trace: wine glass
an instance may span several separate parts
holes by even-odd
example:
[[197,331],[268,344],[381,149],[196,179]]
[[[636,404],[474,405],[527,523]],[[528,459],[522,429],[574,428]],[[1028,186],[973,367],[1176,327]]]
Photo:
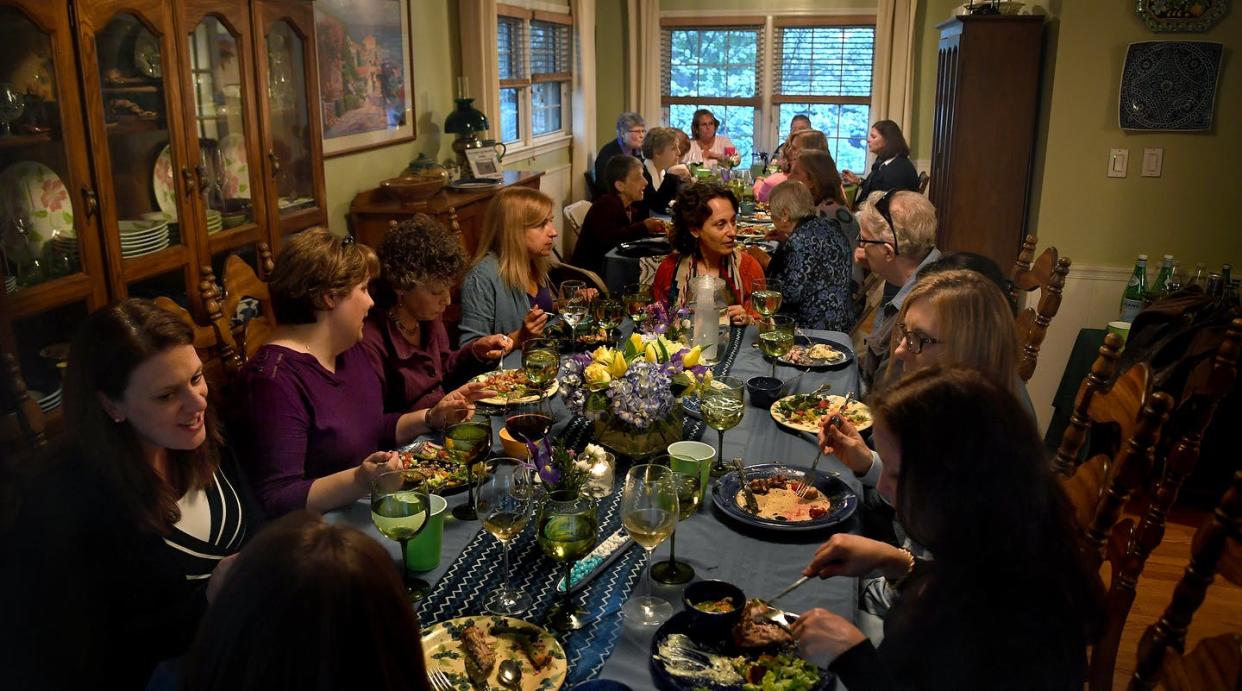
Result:
[[469,497],[467,502],[454,507],[452,515],[462,521],[476,520],[478,516],[475,510],[475,467],[480,458],[485,458],[490,452],[492,441],[492,432],[489,417],[477,415],[471,419],[451,425],[445,430],[445,447],[453,457],[466,466]]
[[716,460],[711,472],[714,477],[728,472],[723,453],[723,439],[725,431],[738,425],[743,418],[745,385],[743,381],[736,377],[714,377],[709,385],[703,387],[700,393],[700,410],[705,424],[718,431],[718,446]]
[[559,368],[559,349],[556,340],[545,338],[533,338],[523,342],[521,361],[527,380],[544,391],[555,379]]
[[[679,509],[673,470],[665,466],[646,464],[632,467],[626,477],[621,502],[622,522],[630,536],[647,551],[649,561],[655,548],[674,533]],[[651,586],[649,580],[645,595],[630,598],[623,607],[623,616],[635,623],[646,626],[658,625],[673,615],[673,608],[667,601],[651,595]]]
[[755,311],[763,317],[768,318],[777,313],[781,307],[782,298],[779,282],[775,280],[764,278],[757,278],[752,281],[751,290],[751,301]]
[[615,330],[620,326],[625,313],[623,303],[617,299],[601,297],[595,300],[592,305],[592,317],[602,329],[606,330],[611,338]]
[[485,609],[492,613],[506,616],[519,614],[529,608],[532,601],[530,596],[521,590],[511,587],[509,559],[509,548],[511,540],[522,532],[529,519],[531,504],[534,496],[532,475],[528,469],[519,459],[505,457],[493,459],[487,463],[487,470],[480,479],[476,501],[476,510],[482,521],[484,529],[501,542],[504,562],[504,585],[492,591],[484,602]]
[[419,475],[400,470],[382,473],[373,480],[371,491],[371,512],[372,520],[379,532],[388,538],[399,542],[401,549],[401,565],[407,595],[411,601],[421,599],[431,587],[429,583],[412,575],[406,566],[408,542],[419,534],[426,525],[430,515],[430,499],[426,485]]
[[528,444],[536,444],[547,437],[553,423],[553,419],[542,406],[535,404],[528,404],[516,407],[514,414],[509,416],[506,420],[506,427],[514,438]]
[[0,136],[12,136],[11,123],[20,118],[25,109],[25,102],[22,95],[16,91],[11,83],[0,83]]
[[558,490],[549,493],[539,510],[537,542],[544,553],[551,558],[563,564],[564,578],[566,586],[561,600],[549,612],[547,624],[557,631],[570,631],[583,628],[586,624],[586,612],[575,604],[570,588],[573,563],[589,554],[595,547],[598,535],[595,501],[572,490]]
[[561,304],[559,308],[560,315],[569,327],[569,340],[572,345],[576,338],[576,328],[587,315],[588,307],[585,295],[586,285],[583,281],[563,281],[560,286],[560,292]]
[[571,301],[580,299],[581,294],[586,288],[586,282],[579,280],[568,280],[560,283],[558,292],[556,308],[559,312],[563,310],[564,306]]
[[[675,485],[678,505],[678,521],[685,521],[697,512],[701,495],[699,461],[693,458],[682,456],[666,456],[670,469],[674,472],[672,481]],[[687,583],[694,578],[695,574],[693,567],[686,563],[677,561],[675,555],[676,529],[669,538],[670,551],[668,560],[651,566],[651,577],[660,583],[677,585]],[[652,462],[664,465],[662,458]]]
[[795,333],[795,326],[792,317],[785,315],[775,315],[770,317],[771,328],[759,335],[760,348],[764,355],[772,358],[772,378],[776,377],[777,360],[788,354],[794,345]]
[[623,300],[627,313],[637,328],[648,318],[646,308],[653,300],[651,287],[638,283],[633,283],[625,286],[623,293]]

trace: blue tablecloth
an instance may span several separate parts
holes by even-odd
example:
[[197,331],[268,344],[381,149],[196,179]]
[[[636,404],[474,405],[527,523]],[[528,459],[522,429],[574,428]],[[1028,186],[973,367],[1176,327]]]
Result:
[[[750,596],[770,596],[794,581],[826,534],[761,534],[732,524],[712,506],[678,525],[677,558],[694,566],[699,578],[723,579],[741,586]],[[635,689],[654,688],[649,668],[649,647],[654,628],[635,626],[621,619],[620,608],[644,574],[645,552],[635,547],[578,595],[596,617],[589,627],[562,638],[570,661],[570,685],[595,676],[623,681]],[[423,625],[480,611],[482,596],[501,582],[500,545],[475,522],[463,522],[446,515],[440,567],[422,575],[436,586],[418,611]],[[777,426],[767,411],[748,405],[742,423],[725,434],[724,453],[727,458],[742,456],[749,464],[776,461],[807,467],[817,453],[812,435],[790,433]],[[539,624],[554,597],[553,584],[560,574],[560,566],[540,553],[530,530],[514,540],[512,557],[514,581],[534,597],[536,605],[524,618]],[[854,578],[837,578],[807,584],[781,601],[790,612],[821,606],[852,620],[857,612],[857,584]],[[769,373],[771,367],[751,345],[755,340],[754,328],[733,329],[736,358],[717,367],[743,379]],[[837,372],[809,372],[797,385],[802,392],[828,382],[838,394],[858,390],[859,379],[856,365]],[[344,521],[375,536],[399,560],[399,546],[379,536],[370,522],[369,507],[361,503],[329,514],[330,520]],[[601,540],[619,527],[618,491],[601,502]],[[553,402],[554,432],[586,433],[583,421],[572,421],[559,398]],[[858,483],[835,456],[821,460],[820,470],[836,472],[857,491]],[[680,608],[681,586],[657,586],[654,591]],[[810,336],[823,336],[848,345],[846,333],[809,331]],[[857,533],[858,521],[854,517],[838,528]],[[449,498],[450,507],[465,501],[465,493]],[[667,559],[667,546],[655,551],[655,559]],[[797,371],[781,366],[779,376],[790,377]],[[705,441],[715,445],[715,433],[709,429]]]

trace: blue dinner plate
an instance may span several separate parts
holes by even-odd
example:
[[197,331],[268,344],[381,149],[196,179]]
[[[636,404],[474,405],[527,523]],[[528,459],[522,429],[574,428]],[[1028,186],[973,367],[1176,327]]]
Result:
[[[690,691],[704,688],[713,691],[733,691],[743,688],[740,684],[731,686],[714,683],[704,678],[680,677],[671,674],[662,660],[657,659],[660,644],[669,636],[680,633],[690,636],[690,613],[682,611],[663,623],[652,638],[650,664],[653,678],[658,688],[664,691]],[[695,645],[731,657],[742,653],[729,642],[714,645],[695,641]],[[825,691],[832,686],[832,675],[824,669],[820,669],[821,683],[814,691]]]
[[[781,532],[804,532],[820,530],[836,525],[849,518],[857,508],[858,498],[854,491],[843,481],[836,477],[815,471],[813,485],[830,501],[829,511],[824,516],[806,521],[788,522],[758,517],[738,505],[736,496],[741,487],[736,471],[731,471],[720,478],[713,487],[713,502],[730,519],[747,526]],[[779,474],[796,477],[800,473],[810,472],[809,469],[796,468],[780,464],[760,464],[747,467],[747,479],[764,478]]]
[[593,679],[581,683],[575,686],[572,691],[634,691],[631,687],[621,682],[605,679]]
[[[845,359],[828,364],[811,366],[810,370],[819,371],[840,370],[848,366],[854,359],[853,346],[849,344],[823,337],[809,337],[800,335],[795,338],[795,345],[808,346],[817,343],[828,344],[845,355]],[[782,364],[793,367],[808,367],[805,365],[796,365],[781,357],[778,361]]]

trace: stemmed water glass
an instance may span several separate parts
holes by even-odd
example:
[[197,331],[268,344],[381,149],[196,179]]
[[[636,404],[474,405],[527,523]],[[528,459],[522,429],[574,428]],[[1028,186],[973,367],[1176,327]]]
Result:
[[427,582],[412,575],[406,565],[408,543],[422,531],[430,516],[429,491],[421,477],[403,470],[382,473],[373,480],[371,491],[371,510],[372,520],[379,532],[388,538],[399,542],[401,549],[401,567],[408,598],[412,600],[421,599],[431,587]]
[[[679,522],[687,520],[697,512],[701,495],[699,464],[704,461],[682,456],[668,456],[668,464],[673,473],[672,480],[676,487]],[[651,575],[654,580],[666,584],[686,584],[695,577],[694,568],[686,563],[677,561],[675,555],[676,529],[669,538],[670,551],[668,560],[651,566]],[[663,459],[652,462],[663,464]]]
[[760,333],[759,342],[761,351],[772,360],[772,377],[775,378],[778,359],[788,354],[794,345],[795,335],[795,325],[792,317],[785,315],[775,315],[770,318],[770,328]]
[[512,539],[522,532],[528,521],[534,494],[533,479],[530,471],[523,462],[514,458],[505,457],[493,459],[487,463],[487,470],[480,479],[476,501],[476,510],[482,521],[484,529],[501,542],[504,562],[504,585],[492,591],[485,600],[484,606],[487,611],[501,615],[516,615],[528,609],[531,604],[531,597],[520,589],[511,587],[509,557],[509,546]]
[[563,564],[565,588],[562,598],[549,612],[547,624],[557,631],[570,631],[582,628],[587,624],[586,611],[577,606],[571,593],[571,579],[573,563],[589,554],[594,549],[598,536],[598,526],[595,501],[572,490],[558,490],[549,493],[539,509],[537,542],[544,553],[551,558]]
[[569,340],[572,345],[576,339],[576,329],[586,316],[588,309],[588,303],[585,292],[586,288],[585,282],[575,280],[562,282],[560,286],[560,301],[559,314],[569,327]]
[[718,432],[718,446],[716,460],[711,471],[712,476],[719,476],[729,471],[724,459],[723,448],[724,432],[738,425],[742,420],[745,408],[744,403],[745,385],[743,381],[735,376],[713,378],[709,385],[703,387],[700,392],[700,409],[704,422]]
[[764,278],[757,278],[752,280],[751,289],[751,302],[756,312],[766,319],[771,317],[779,311],[782,300],[779,282],[775,280]]
[[521,361],[527,380],[543,392],[555,380],[559,367],[559,348],[555,340],[546,338],[533,338],[523,342]]
[[623,302],[628,315],[638,329],[647,317],[646,307],[652,303],[653,299],[651,287],[638,283],[633,283],[625,286],[623,293]]
[[599,326],[606,331],[611,339],[615,329],[619,327],[625,314],[625,309],[622,302],[613,298],[598,297],[592,304],[592,316]]
[[489,416],[477,415],[471,419],[451,425],[445,430],[445,447],[458,461],[466,465],[469,494],[469,501],[457,506],[451,511],[454,517],[462,521],[475,520],[479,517],[475,510],[475,465],[490,453],[492,441],[492,432]]
[[[646,551],[649,561],[655,548],[674,533],[678,514],[678,494],[673,471],[665,466],[650,464],[633,466],[626,476],[621,502],[622,522],[628,533]],[[635,623],[647,626],[658,625],[673,615],[673,608],[667,601],[651,595],[651,586],[648,580],[646,594],[629,598],[623,607],[623,616]]]

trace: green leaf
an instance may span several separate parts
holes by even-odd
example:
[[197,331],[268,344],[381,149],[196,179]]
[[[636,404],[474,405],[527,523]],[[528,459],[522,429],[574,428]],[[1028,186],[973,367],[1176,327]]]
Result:
[[49,216],[49,212],[45,209],[40,209],[35,211],[33,215],[37,218],[45,218]]
[[63,218],[66,223],[72,225],[73,221],[73,216],[71,212],[67,211],[63,213]]

